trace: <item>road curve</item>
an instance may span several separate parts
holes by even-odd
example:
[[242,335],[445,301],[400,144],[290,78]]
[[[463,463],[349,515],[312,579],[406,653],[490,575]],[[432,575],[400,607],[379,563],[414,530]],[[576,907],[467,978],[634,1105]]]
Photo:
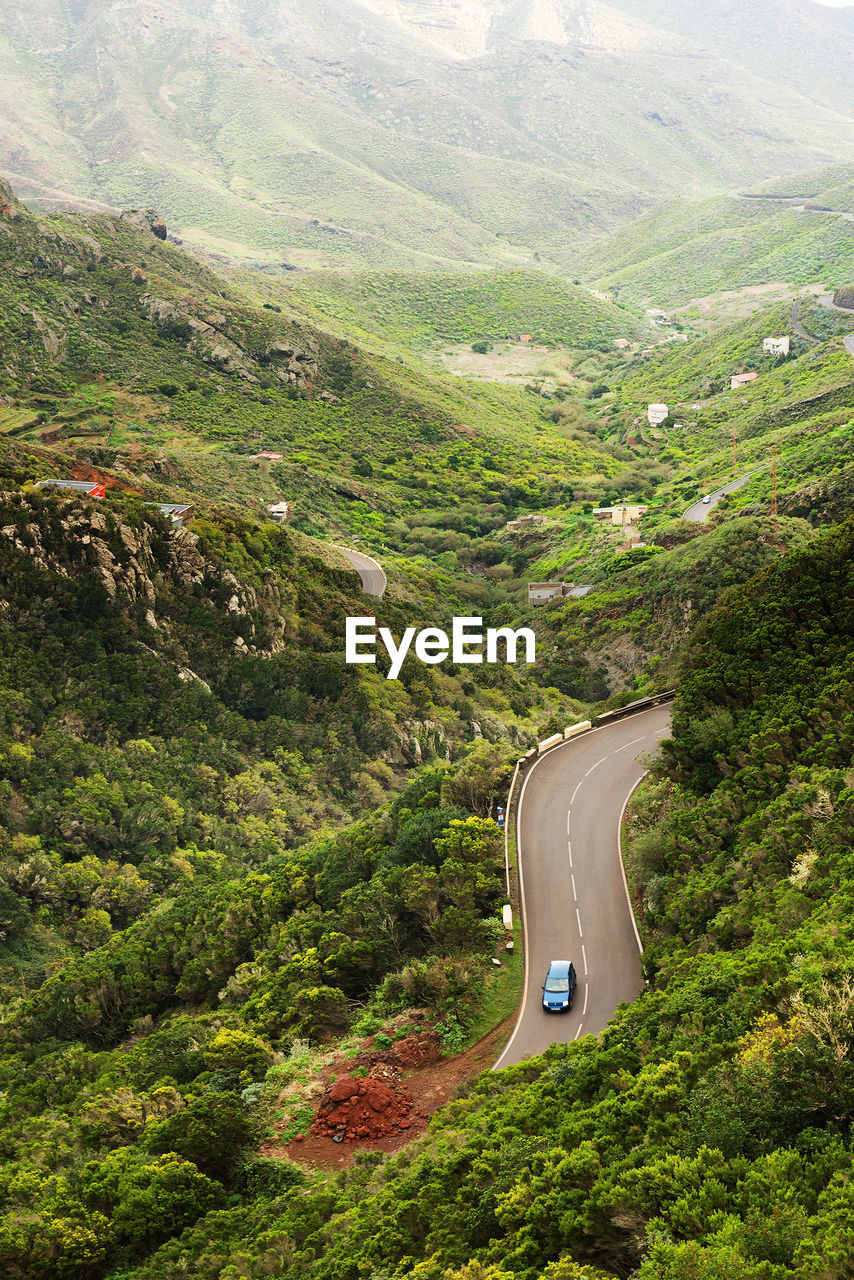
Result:
[[851,356],[854,357],[854,335],[850,335],[844,338],[844,344],[846,349]]
[[[626,889],[619,844],[621,820],[626,801],[645,772],[638,756],[655,751],[662,737],[669,733],[670,706],[662,705],[591,731],[548,752],[528,768],[519,801],[518,840],[520,894],[525,943],[525,974],[522,1004],[513,1033],[493,1069],[511,1065],[544,1051],[553,1042],[569,1042],[584,1034],[600,1034],[621,1002],[633,1000],[641,988],[639,940]],[[543,1012],[541,988],[551,959],[572,959],[579,976],[573,1010],[557,1015]]]
[[800,303],[797,299],[792,305],[791,314],[791,322],[793,330],[797,336],[812,343],[819,341],[803,327],[799,320],[799,315]]
[[752,478],[755,473],[750,473],[720,488],[710,492],[711,501],[705,505],[702,501],[692,504],[683,514],[683,519],[698,522],[705,522],[709,514],[720,501],[724,497],[742,487]]
[[381,599],[385,591],[387,584],[386,574],[378,562],[366,554],[339,546],[337,547],[348,560],[360,577],[364,593]]

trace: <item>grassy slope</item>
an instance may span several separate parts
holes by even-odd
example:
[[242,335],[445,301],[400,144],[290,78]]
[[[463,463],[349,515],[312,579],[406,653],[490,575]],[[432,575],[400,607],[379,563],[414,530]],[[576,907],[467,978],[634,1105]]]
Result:
[[[50,444],[69,455],[123,468],[128,483],[151,484],[158,451],[172,454],[171,479],[187,495],[235,501],[255,509],[282,496],[298,500],[298,514],[315,530],[369,534],[371,511],[382,524],[393,513],[467,501],[519,504],[558,485],[567,472],[602,472],[614,464],[591,440],[584,448],[542,418],[536,398],[504,387],[476,386],[398,363],[386,355],[373,355],[308,323],[303,299],[271,290],[271,310],[249,304],[241,290],[127,220],[55,218],[38,223],[14,207],[0,223],[0,251],[7,262],[2,291],[6,382],[12,402],[1,410],[0,426],[23,442]],[[597,325],[596,339],[622,323],[623,313],[547,281],[553,295],[538,313],[544,323],[562,324],[580,337],[585,315]],[[512,327],[532,299],[535,280],[512,278],[502,294],[490,298],[490,278],[479,279],[474,300],[492,324]],[[274,475],[253,468],[248,455],[264,448],[285,453],[285,461]],[[304,356],[300,385],[281,381],[294,361],[275,352],[275,343]],[[161,322],[151,319],[148,298],[165,300],[181,314]],[[215,332],[200,348],[186,324],[213,320]],[[239,368],[235,373],[210,354],[210,347],[224,342]],[[447,280],[450,299],[466,295],[467,281]],[[410,329],[420,323],[415,298]],[[449,470],[461,478],[449,485]]]
[[[119,206],[155,203],[185,234],[238,256],[260,253],[268,262],[396,268],[531,262],[537,252],[561,269],[578,256],[577,238],[637,215],[658,196],[683,192],[687,176],[704,193],[727,183],[844,158],[854,136],[850,118],[732,63],[729,48],[715,59],[681,36],[643,25],[626,27],[612,11],[604,28],[571,22],[557,43],[538,39],[536,26],[502,32],[498,19],[494,47],[476,64],[447,57],[404,25],[322,4],[291,4],[285,22],[274,8],[238,3],[202,17],[191,4],[174,4],[157,16],[99,4],[78,13],[56,0],[40,0],[36,17],[6,0],[3,15],[8,44],[2,53],[11,168],[31,195],[50,201],[64,190]],[[830,56],[832,32],[817,42]],[[668,74],[661,75],[661,50],[666,50]]]
[[461,276],[395,274],[319,275],[304,277],[295,287],[296,298],[304,299],[324,322],[331,321],[378,336],[406,350],[441,343],[461,343],[502,338],[509,333],[529,333],[539,342],[581,347],[602,344],[622,335],[633,339],[646,335],[647,327],[636,314],[599,301],[585,291],[531,270]]
[[[598,287],[634,303],[673,306],[716,292],[782,280],[794,285],[821,283],[831,289],[854,275],[854,242],[851,224],[840,218],[818,213],[803,213],[769,200],[737,199],[728,195],[705,201],[673,203],[643,217],[631,226],[593,249],[585,268],[586,278],[595,279]],[[850,185],[828,193],[828,206],[845,210],[851,202]]]

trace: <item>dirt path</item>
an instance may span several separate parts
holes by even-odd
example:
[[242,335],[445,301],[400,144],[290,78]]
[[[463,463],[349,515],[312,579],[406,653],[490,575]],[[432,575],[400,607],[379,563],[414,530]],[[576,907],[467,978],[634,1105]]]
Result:
[[289,1158],[297,1162],[335,1170],[350,1167],[360,1151],[392,1152],[400,1149],[425,1132],[430,1116],[454,1097],[459,1086],[465,1081],[491,1068],[515,1021],[515,1013],[497,1026],[469,1049],[453,1058],[445,1059],[433,1065],[406,1071],[402,1074],[401,1083],[413,1097],[413,1108],[409,1130],[374,1140],[335,1142],[331,1138],[307,1135],[284,1146],[275,1139],[261,1146],[259,1154],[268,1158]]

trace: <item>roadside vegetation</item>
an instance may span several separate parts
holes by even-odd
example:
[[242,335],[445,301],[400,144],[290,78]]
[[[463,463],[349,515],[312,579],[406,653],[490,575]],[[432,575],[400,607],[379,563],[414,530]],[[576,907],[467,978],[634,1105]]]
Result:
[[[261,1276],[523,1280],[803,1280],[846,1275],[850,1123],[847,841],[851,526],[835,526],[852,502],[850,321],[818,304],[802,311],[816,342],[794,339],[788,358],[764,354],[763,338],[789,332],[790,307],[777,304],[703,336],[620,309],[536,273],[308,278],[300,287],[212,273],[132,219],[32,218],[9,197],[0,222],[0,577],[0,921],[2,1217],[0,1271],[19,1280],[261,1280]],[[503,952],[503,840],[494,818],[518,755],[567,723],[679,682],[673,741],[638,798],[630,825],[630,876],[646,929],[648,992],[604,1033],[464,1087],[419,1140],[391,1157],[367,1150],[335,1177],[259,1152],[309,1133],[319,1071],[373,1035],[380,1050],[416,1007],[448,1055],[473,1042],[512,1009],[522,958]],[[540,659],[533,668],[403,665],[400,680],[343,662],[343,619],[369,612],[395,633],[475,612],[489,625],[534,626]],[[543,362],[516,385],[451,377],[435,363],[445,344],[488,344],[534,330]],[[366,599],[333,544],[369,548],[389,574],[385,599]],[[705,490],[749,471],[753,478],[699,525],[680,516]],[[101,502],[32,487],[49,475],[104,480]],[[576,582],[590,591],[530,607],[530,580]],[[647,508],[634,530],[600,522],[594,510],[628,501]],[[193,525],[177,530],[150,503],[193,502]],[[268,505],[291,503],[287,527],[269,521]],[[647,403],[667,402],[667,419],[650,428]],[[729,378],[747,370],[759,377],[733,392]],[[778,512],[769,509],[776,449]],[[545,520],[507,529],[525,513]]]

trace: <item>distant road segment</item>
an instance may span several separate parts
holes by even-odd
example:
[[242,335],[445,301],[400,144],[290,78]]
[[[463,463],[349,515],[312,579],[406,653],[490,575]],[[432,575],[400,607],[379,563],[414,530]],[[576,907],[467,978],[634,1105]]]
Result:
[[377,561],[366,554],[339,546],[337,547],[348,560],[360,577],[364,593],[381,599],[387,586],[387,580],[385,572]]
[[815,337],[807,331],[799,321],[799,314],[800,302],[796,300],[792,305],[791,314],[791,323],[795,334],[803,339],[814,343],[818,341]]
[[[620,828],[626,802],[646,770],[639,757],[656,751],[662,738],[669,733],[670,706],[662,705],[593,730],[548,752],[529,767],[520,795],[518,821],[518,858],[521,907],[525,941],[525,975],[522,1005],[512,1037],[496,1063],[496,1070],[543,1052],[552,1042],[567,1043],[585,1034],[600,1034],[621,1002],[633,1000],[641,990],[640,943],[626,888],[620,849]],[[542,986],[551,960],[572,960],[579,977],[572,1010],[557,1015],[542,1009]]]
[[752,478],[755,473],[750,473],[716,490],[710,492],[709,496],[711,500],[708,504],[700,501],[691,505],[683,514],[684,519],[697,522],[705,522],[709,514],[720,501],[724,497],[742,487]]

